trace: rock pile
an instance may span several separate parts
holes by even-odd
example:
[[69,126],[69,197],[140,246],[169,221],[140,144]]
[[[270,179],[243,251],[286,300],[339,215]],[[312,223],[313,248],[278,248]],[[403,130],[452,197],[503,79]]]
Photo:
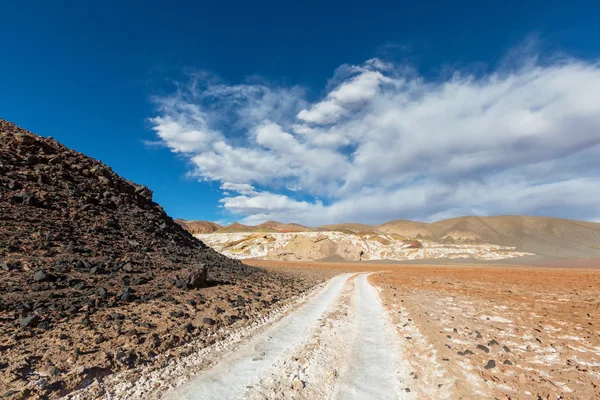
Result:
[[[0,119],[0,222],[0,254],[3,270],[12,272],[4,277],[5,283],[0,309],[28,314],[34,311],[51,320],[50,312],[88,305],[95,309],[111,302],[109,294],[124,293],[112,300],[117,302],[147,300],[157,294],[139,290],[135,294],[123,292],[127,288],[142,286],[155,279],[157,274],[167,272],[174,276],[184,268],[194,267],[184,288],[201,288],[207,277],[207,268],[213,268],[212,278],[219,280],[232,273],[248,273],[247,268],[209,249],[174,222],[152,198],[152,191],[120,177],[104,164],[63,146],[51,138],[43,138],[18,128],[12,124]],[[90,296],[99,290],[107,291],[107,295],[90,303]],[[44,301],[48,290],[53,292],[52,301]],[[79,296],[71,296],[74,289]]]
[[[158,353],[208,333],[189,322],[180,333],[176,328],[184,323],[164,316],[186,316],[190,319],[210,319],[215,328],[241,320],[249,321],[253,314],[274,304],[259,297],[267,286],[273,298],[284,299],[307,287],[309,282],[300,283],[288,276],[269,274],[263,270],[247,266],[214,252],[173,221],[152,198],[152,190],[123,179],[101,162],[69,149],[52,139],[38,136],[0,118],[0,398],[54,397],[77,388],[81,383],[120,369],[151,362]],[[223,311],[224,316],[217,316],[215,309]],[[236,302],[226,302],[232,296]]]

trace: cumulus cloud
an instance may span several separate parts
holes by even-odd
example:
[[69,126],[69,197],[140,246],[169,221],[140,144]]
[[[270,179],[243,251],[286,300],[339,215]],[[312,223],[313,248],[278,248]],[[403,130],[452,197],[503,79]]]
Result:
[[448,79],[427,79],[406,68],[372,58],[361,65],[343,65],[335,72],[332,84],[320,101],[308,102],[305,90],[299,87],[283,87],[263,82],[228,85],[206,75],[199,75],[170,96],[156,98],[157,114],[150,120],[157,135],[172,151],[185,154],[194,166],[193,172],[199,179],[221,181],[221,189],[227,192],[221,201],[224,208],[247,223],[258,223],[271,219],[315,225],[341,221],[380,222],[395,218],[430,220],[461,215],[525,214],[548,215],[587,219],[600,219],[600,209],[596,200],[600,194],[600,111],[600,64],[574,59],[555,60],[551,63],[527,62],[518,68],[497,70],[482,76],[457,71]]

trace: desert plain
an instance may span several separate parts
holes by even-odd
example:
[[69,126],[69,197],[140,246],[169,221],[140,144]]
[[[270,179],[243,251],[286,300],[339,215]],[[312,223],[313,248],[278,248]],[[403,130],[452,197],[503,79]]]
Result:
[[419,398],[591,399],[600,397],[600,265],[596,260],[555,261],[528,265],[516,264],[405,264],[290,262],[253,260],[246,263],[276,270],[306,270],[316,274],[337,271],[351,274],[369,272],[368,280],[378,289],[389,320],[394,325],[397,338],[395,351],[403,356],[410,379],[404,387]]

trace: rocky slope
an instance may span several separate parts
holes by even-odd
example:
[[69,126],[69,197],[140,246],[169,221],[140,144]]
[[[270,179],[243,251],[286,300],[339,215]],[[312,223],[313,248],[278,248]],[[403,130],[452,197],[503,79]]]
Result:
[[267,272],[225,257],[207,247],[173,221],[153,199],[151,190],[121,178],[104,164],[63,146],[51,138],[43,138],[0,119],[0,323],[0,398],[54,398],[78,388],[115,371],[155,362],[160,354],[191,341],[213,341],[222,327],[247,324],[278,303],[310,287],[314,282],[301,277]]

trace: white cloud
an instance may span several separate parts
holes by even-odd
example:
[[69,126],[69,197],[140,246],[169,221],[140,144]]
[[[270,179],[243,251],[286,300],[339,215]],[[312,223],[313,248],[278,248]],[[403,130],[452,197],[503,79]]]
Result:
[[386,63],[377,62],[373,59],[364,65],[368,68],[354,68],[355,71],[359,71],[358,75],[351,78],[341,84],[327,95],[326,99],[314,105],[309,109],[305,109],[298,113],[297,118],[301,120],[317,124],[331,124],[339,120],[340,118],[349,116],[355,110],[376,96],[380,87],[384,83],[394,83],[394,80],[384,76],[378,71],[370,70],[369,67],[385,67]]
[[[248,184],[242,183],[237,183],[225,182],[221,184],[220,189],[224,191],[231,191],[239,193],[245,195],[252,195],[257,193],[255,190],[254,186]],[[229,195],[229,192],[224,192],[225,195]]]
[[186,154],[195,166],[194,173],[199,179],[221,181],[222,189],[240,195],[226,195],[221,201],[224,208],[251,224],[271,219],[316,225],[343,221],[380,222],[394,218],[434,219],[467,214],[544,214],[595,220],[600,217],[597,201],[600,191],[600,105],[596,98],[600,88],[600,64],[573,59],[565,59],[545,64],[526,61],[520,69],[494,71],[481,77],[457,72],[448,81],[428,80],[404,68],[373,58],[362,65],[340,67],[335,76],[335,83],[321,101],[311,104],[305,100],[304,89],[279,87],[265,83],[228,85],[198,76],[188,88],[165,98],[157,98],[158,113],[151,121],[158,136],[172,151]]

